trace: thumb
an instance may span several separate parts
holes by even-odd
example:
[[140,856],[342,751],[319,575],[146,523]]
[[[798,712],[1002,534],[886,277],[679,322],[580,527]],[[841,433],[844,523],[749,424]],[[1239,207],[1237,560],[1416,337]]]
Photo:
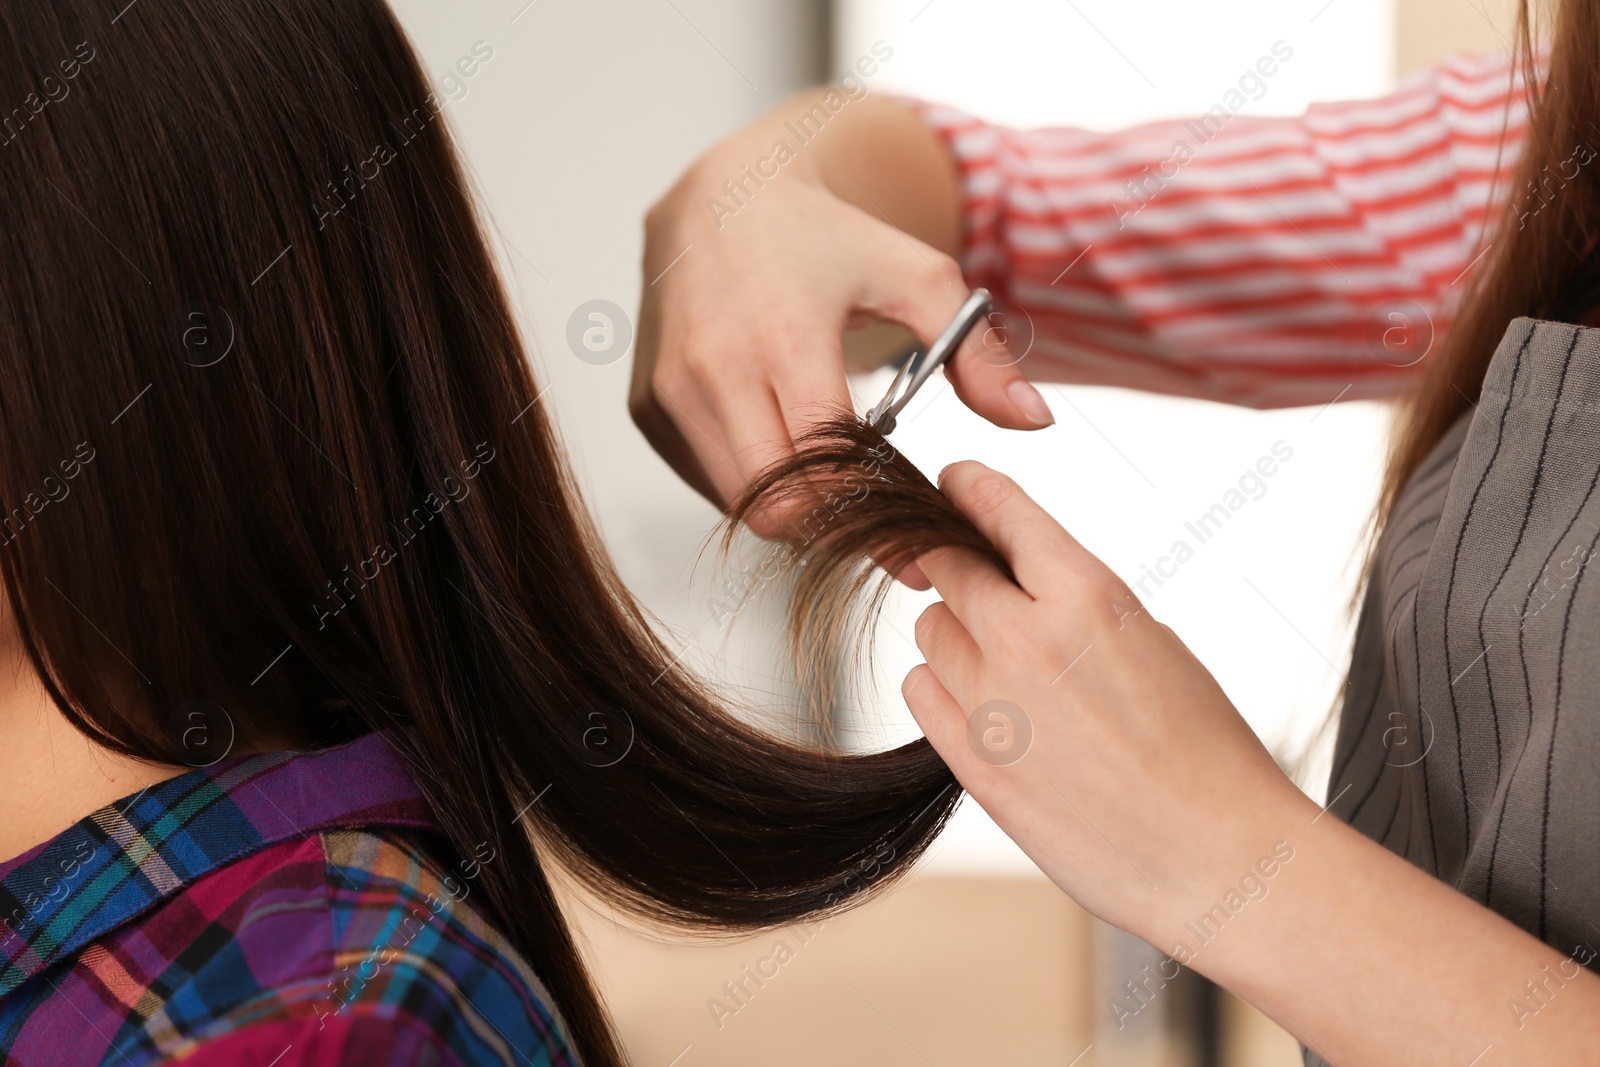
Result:
[[[1031,323],[1023,314],[1020,337],[1010,328],[1020,315],[994,310],[974,327],[944,370],[962,403],[990,422],[1009,429],[1039,429],[1055,422],[1041,394],[1027,381],[1016,365],[1032,344]],[[954,259],[894,230],[895,242],[868,252],[876,262],[861,302],[865,310],[909,327],[925,347],[941,334],[970,294]],[[1017,341],[1024,345],[1020,355],[1012,347]]]
[[[1032,342],[1031,325],[1024,336],[1016,337],[1011,328],[1017,314],[991,309],[985,320],[978,323],[946,366],[945,371],[958,397],[972,410],[996,425],[1011,429],[1038,429],[1054,424],[1054,418],[1043,396],[1021,373],[1017,365]],[[1016,354],[1014,345],[1019,342],[1024,345],[1022,355]]]

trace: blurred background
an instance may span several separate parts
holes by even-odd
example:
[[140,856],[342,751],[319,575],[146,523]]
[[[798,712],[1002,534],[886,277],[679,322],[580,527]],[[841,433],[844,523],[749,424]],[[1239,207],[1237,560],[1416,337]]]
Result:
[[[1295,53],[1249,112],[1294,115],[1310,101],[1373,96],[1452,51],[1508,51],[1514,25],[1512,0],[927,0],[392,0],[446,96],[559,430],[622,575],[691,665],[758,710],[793,706],[775,604],[754,602],[727,622],[725,572],[704,546],[719,517],[654,455],[628,419],[625,402],[645,209],[704,148],[804,86],[830,80],[881,40],[894,50],[869,87],[942,101],[1000,123],[1108,128],[1202,112],[1278,39]],[[928,859],[886,897],[828,923],[710,944],[663,938],[575,893],[570,907],[633,1060],[642,1067],[708,1067],[830,1063],[892,1065],[1286,1065],[1299,1062],[1295,1038],[1189,974],[1158,984],[1161,954],[1090,919],[1053,888],[969,800]],[[958,458],[978,458],[1013,475],[1092,550],[1130,581],[1277,440],[1295,450],[1267,492],[1148,602],[1198,654],[1267,743],[1287,762],[1309,751],[1301,782],[1317,797],[1326,771],[1314,742],[1343,681],[1358,542],[1378,484],[1387,413],[1371,403],[1264,413],[1108,389],[1045,386],[1058,425],[1030,435],[999,432],[966,411],[947,388],[928,388],[902,420],[895,444],[929,473]],[[926,598],[906,593],[894,597],[873,646],[874,675],[842,725],[850,744],[883,747],[916,735],[897,685],[918,658],[908,634]],[[737,1002],[724,990],[783,944],[785,963]],[[595,324],[597,309],[617,339],[608,357],[579,351],[568,338]],[[888,384],[882,371],[855,383],[864,409]],[[485,48],[493,51],[469,79],[446,72]]]

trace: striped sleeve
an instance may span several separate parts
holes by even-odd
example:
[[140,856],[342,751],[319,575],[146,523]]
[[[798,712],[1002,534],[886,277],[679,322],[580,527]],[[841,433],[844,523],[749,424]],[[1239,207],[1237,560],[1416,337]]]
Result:
[[1460,58],[1415,76],[1382,100],[1319,104],[1297,118],[1260,118],[1230,112],[1230,96],[1197,119],[1158,122],[1110,134],[1073,129],[1013,130],[932,103],[915,105],[948,144],[962,175],[966,232],[962,258],[971,285],[989,287],[1017,316],[1012,336],[1025,332],[1030,346],[1021,367],[1037,380],[1122,386],[1265,408],[1394,395],[1445,326],[1491,209],[1496,170],[1513,164],[1527,116],[1510,59]]

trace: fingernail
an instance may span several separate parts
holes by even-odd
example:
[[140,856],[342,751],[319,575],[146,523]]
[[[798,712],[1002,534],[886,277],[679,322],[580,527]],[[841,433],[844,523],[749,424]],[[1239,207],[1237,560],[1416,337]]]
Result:
[[1007,393],[1012,402],[1027,418],[1038,426],[1052,425],[1055,421],[1046,402],[1037,389],[1024,379],[1018,378],[1007,387]]

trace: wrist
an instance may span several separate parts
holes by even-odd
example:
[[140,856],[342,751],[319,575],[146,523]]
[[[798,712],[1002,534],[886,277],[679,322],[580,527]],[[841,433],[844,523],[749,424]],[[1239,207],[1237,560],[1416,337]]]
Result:
[[1219,948],[1242,940],[1236,931],[1254,922],[1272,897],[1295,880],[1285,876],[1305,866],[1304,858],[1311,827],[1335,820],[1285,778],[1272,797],[1249,804],[1236,804],[1234,826],[1220,826],[1201,843],[1205,851],[1162,892],[1147,931],[1139,934],[1182,964],[1194,966],[1206,973],[1219,961]]
[[1253,1000],[1252,992],[1280,988],[1321,947],[1356,933],[1342,928],[1342,919],[1367,909],[1371,890],[1401,869],[1402,877],[1420,873],[1308,799],[1269,832],[1272,840],[1262,851],[1271,851],[1276,862],[1253,872],[1256,878],[1237,878],[1231,888],[1245,898],[1241,907],[1239,896],[1228,897],[1226,889],[1208,903],[1189,902],[1191,915],[1179,922],[1176,936],[1190,949],[1188,964],[1224,986]]

